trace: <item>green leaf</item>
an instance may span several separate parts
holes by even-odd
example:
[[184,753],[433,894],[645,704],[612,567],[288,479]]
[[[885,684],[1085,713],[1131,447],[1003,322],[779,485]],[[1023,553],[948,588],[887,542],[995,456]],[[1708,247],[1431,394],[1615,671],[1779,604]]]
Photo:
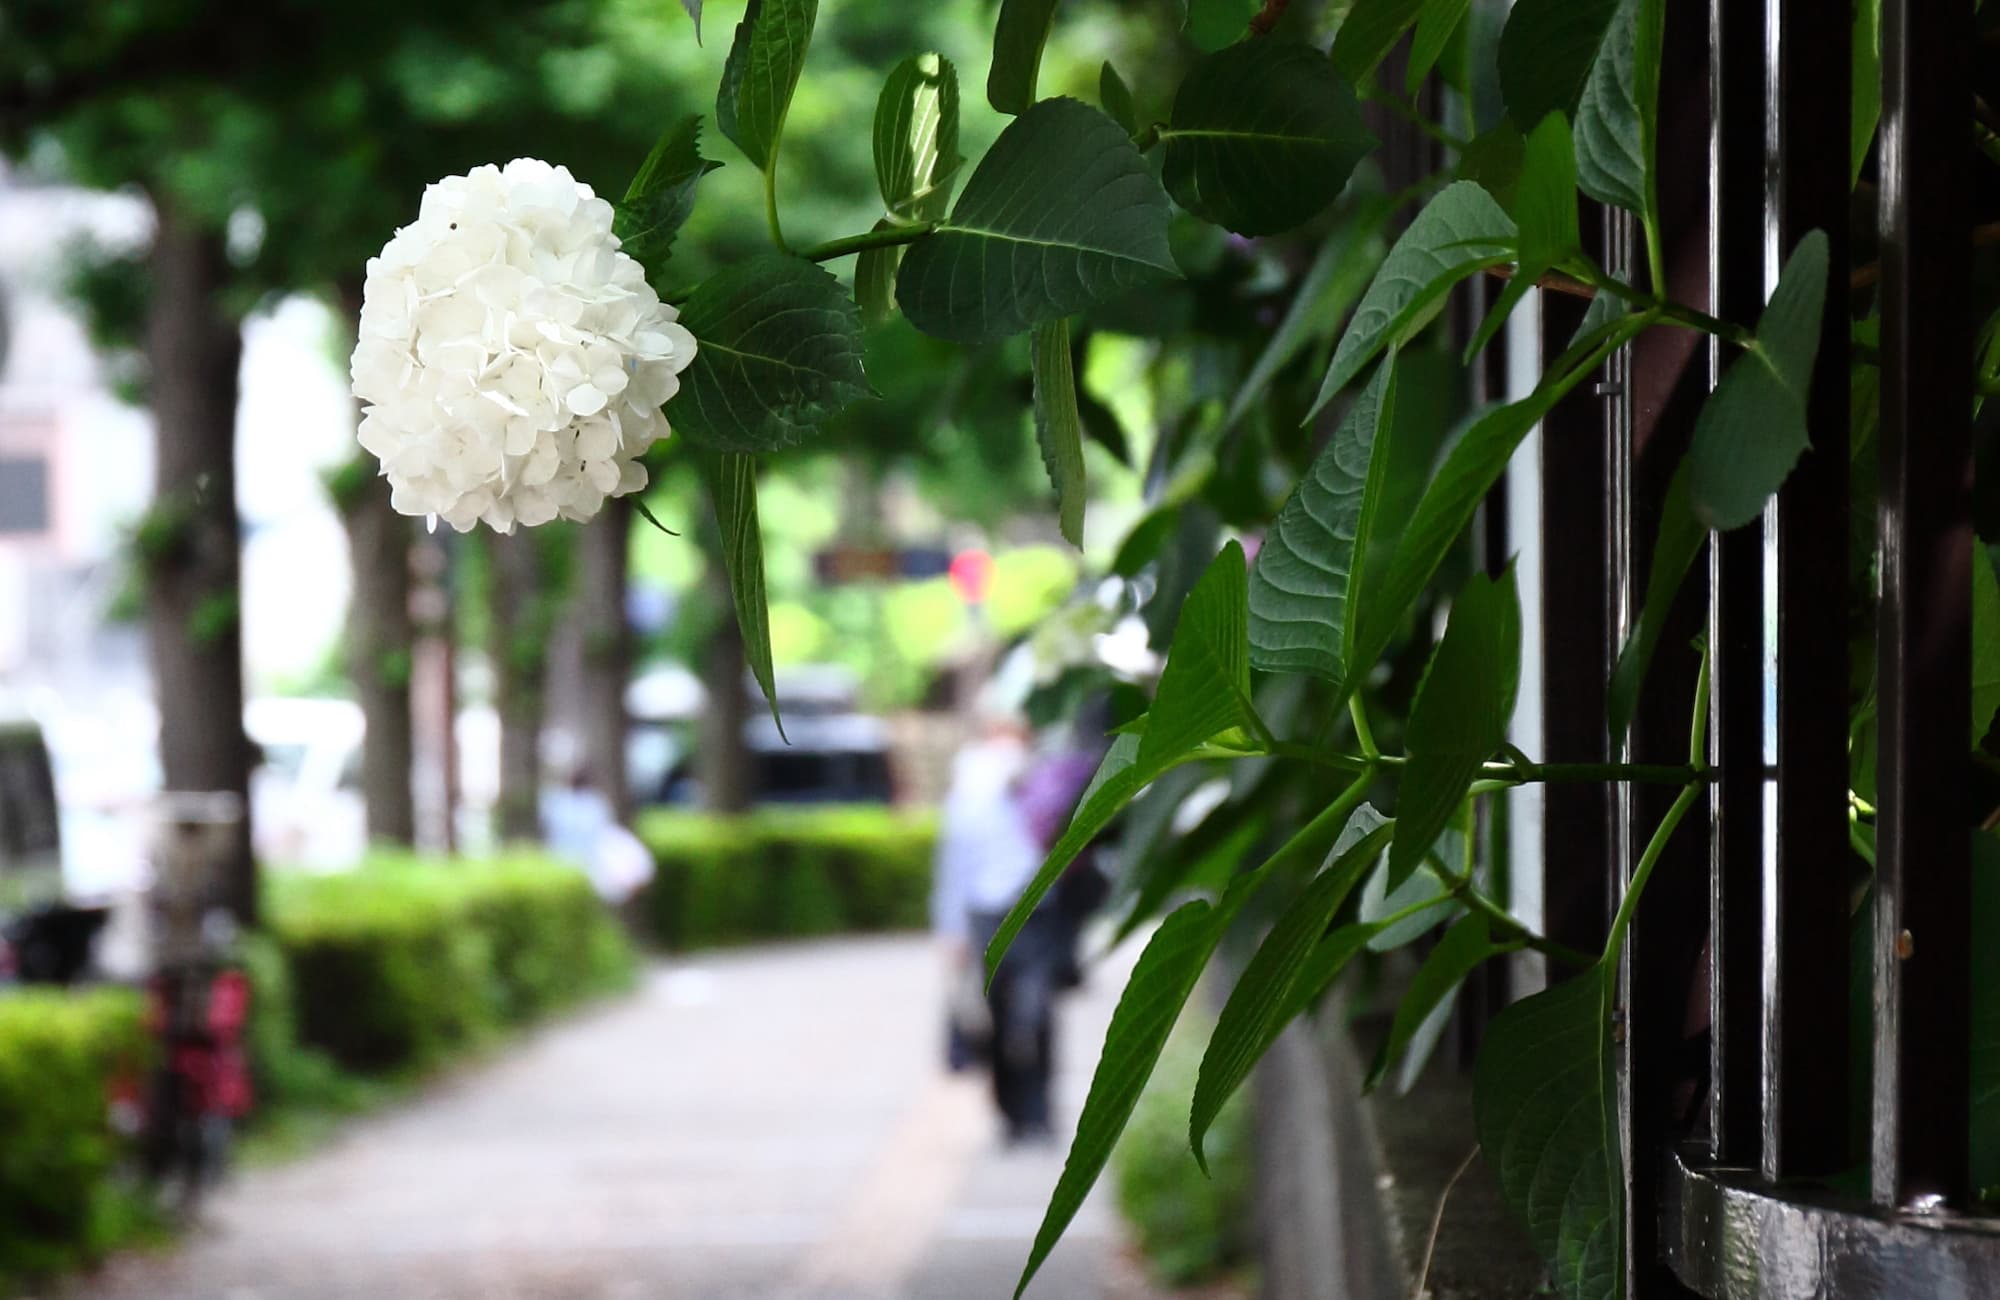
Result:
[[993,56],[987,84],[988,102],[998,112],[1016,115],[1024,113],[1036,100],[1036,87],[1043,50],[1054,19],[1058,0],[1002,0],[995,30]]
[[1538,122],[1550,112],[1570,113],[1575,111],[1621,0],[1520,0],[1511,9],[1497,49],[1501,92],[1511,118],[1521,126]]
[[657,285],[660,272],[669,259],[674,237],[692,210],[701,176],[723,164],[699,156],[700,116],[689,115],[663,133],[632,180],[623,198],[616,204],[613,229],[624,251],[648,270],[648,278]]
[[1288,1023],[1294,984],[1343,901],[1389,840],[1393,825],[1365,804],[1358,808],[1335,843],[1327,864],[1283,914],[1246,965],[1218,1019],[1200,1069],[1191,1105],[1189,1139],[1197,1160],[1206,1169],[1203,1139],[1217,1114]]
[[673,428],[696,444],[715,451],[755,453],[797,444],[816,433],[824,421],[869,391],[862,365],[863,348],[858,307],[829,272],[803,259],[772,253],[746,259],[702,281],[684,305],[679,320],[697,337],[697,353],[666,409]]
[[1407,757],[1400,779],[1397,800],[1398,833],[1390,855],[1389,885],[1393,888],[1412,873],[1463,802],[1482,764],[1504,741],[1519,683],[1520,613],[1512,566],[1496,581],[1479,574],[1469,579],[1453,604],[1446,632],[1433,653],[1415,696],[1405,738]]
[[1486,345],[1542,274],[1581,254],[1576,195],[1576,168],[1568,122],[1559,114],[1549,114],[1526,138],[1513,213],[1518,230],[1517,270],[1488,314],[1464,354],[1468,362]]
[[1357,620],[1350,617],[1389,460],[1387,431],[1395,398],[1395,355],[1390,354],[1280,510],[1258,554],[1249,589],[1249,638],[1253,665],[1267,671],[1308,673],[1338,684],[1346,680]]
[[1172,768],[1204,755],[1193,750],[1142,766],[1138,760],[1142,737],[1125,733],[1115,739],[1084,794],[1071,821],[990,942],[986,951],[987,970],[991,974],[1032,912],[1070,863],[1143,788]]
[[1185,598],[1138,755],[1139,765],[1167,761],[1238,727],[1261,731],[1250,702],[1247,594],[1247,574],[1242,547],[1232,539],[1223,548]]
[[1576,112],[1575,133],[1577,180],[1583,191],[1599,201],[1639,214],[1644,208],[1646,155],[1635,68],[1640,0],[1621,0],[1589,72]]
[[1977,745],[1989,730],[2000,707],[2000,584],[1986,547],[1975,543],[1973,552],[1972,639],[1972,744]]
[[1540,1255],[1549,1264],[1557,1292],[1567,1300],[1617,1300],[1622,1294],[1623,1253],[1620,1161],[1605,967],[1600,965],[1504,1009],[1489,1026],[1474,1070],[1474,1117],[1484,1158],[1497,1175],[1505,1202],[1523,1220]]
[[1223,425],[1224,434],[1236,427],[1278,374],[1308,343],[1333,331],[1360,295],[1385,252],[1379,237],[1393,207],[1386,195],[1366,199],[1342,219],[1320,247],[1277,326],[1271,334],[1230,403]]
[[1881,110],[1881,0],[1855,0],[1851,43],[1850,186],[1857,183],[1876,132]]
[[1075,100],[1058,98],[1034,104],[1005,129],[974,171],[949,218],[907,250],[898,279],[897,299],[914,325],[935,336],[971,344],[1002,338],[1117,296],[1132,287],[1177,274],[1166,236],[1171,206],[1126,133],[1106,115]]
[[[872,327],[882,324],[894,315],[894,280],[901,251],[896,245],[863,249],[857,256],[854,269],[855,295],[863,324]],[[873,230],[880,231],[892,228],[895,223],[886,218],[877,221]]]
[[1059,525],[1064,538],[1081,549],[1087,487],[1067,319],[1059,319],[1036,326],[1032,335],[1033,404],[1038,443],[1057,498]]
[[1347,78],[1357,83],[1370,76],[1406,30],[1416,21],[1426,0],[1355,0],[1336,33],[1330,52],[1331,61]]
[[1163,177],[1168,192],[1188,212],[1243,235],[1261,235],[1289,229],[1315,216],[1341,192],[1355,166],[1378,143],[1363,124],[1353,89],[1316,49],[1290,40],[1266,38],[1234,45],[1199,60],[1183,80],[1161,140],[1164,145]]
[[683,8],[693,22],[696,37],[697,45],[701,45],[701,23],[703,0],[681,0]]
[[1453,994],[1471,971],[1500,950],[1490,941],[1487,917],[1478,913],[1469,913],[1458,920],[1429,953],[1410,982],[1364,1084],[1364,1091],[1372,1091],[1401,1057],[1415,1035],[1442,1003]]
[[[1390,864],[1386,861],[1366,879],[1357,903],[1357,919],[1374,927],[1364,942],[1369,951],[1379,953],[1391,952],[1422,937],[1463,908],[1458,901],[1448,896],[1450,888],[1439,874],[1439,861],[1459,861],[1463,856],[1463,837],[1455,830],[1447,830],[1437,840],[1430,855],[1416,871],[1393,889],[1389,889]],[[1393,921],[1389,919],[1434,898],[1436,903]]]
[[1807,399],[1819,337],[1828,273],[1828,246],[1824,232],[1813,231],[1802,237],[1783,268],[1776,288],[1759,321],[1756,338],[1723,377],[1698,415],[1690,449],[1692,498],[1697,515],[1712,529],[1727,530],[1756,519],[1808,446]]
[[1112,1015],[1099,1062],[1077,1122],[1076,1134],[1015,1292],[1018,1299],[1058,1241],[1098,1177],[1159,1058],[1167,1038],[1228,923],[1247,894],[1252,876],[1236,881],[1216,906],[1204,901],[1189,902],[1167,917],[1149,940]]
[[1513,259],[1517,231],[1513,222],[1478,184],[1459,181],[1445,188],[1428,204],[1396,242],[1371,283],[1341,341],[1307,418],[1317,414],[1383,347],[1401,347],[1437,314],[1449,289],[1464,278]]
[[1525,140],[1520,131],[1509,119],[1503,119],[1475,137],[1458,156],[1457,179],[1476,183],[1500,203],[1510,208],[1514,202],[1524,159]]
[[[1527,398],[1495,408],[1479,418],[1453,446],[1413,512],[1379,585],[1371,590],[1352,661],[1356,668],[1347,686],[1378,659],[1444,557],[1502,473],[1523,438],[1557,402],[1562,393],[1546,379]],[[1599,346],[1630,337],[1638,318],[1607,314],[1607,318],[1577,338],[1549,374],[1558,376]]]
[[1188,0],[1185,29],[1190,39],[1204,52],[1213,52],[1240,40],[1248,30],[1250,22],[1262,7],[1261,0]]
[[933,51],[907,58],[891,72],[877,101],[873,130],[873,151],[879,190],[890,213],[910,221],[930,221],[943,217],[948,202],[951,178],[964,159],[958,154],[959,92],[953,63]]
[[1695,514],[1690,494],[1690,462],[1684,459],[1671,479],[1663,501],[1659,530],[1652,554],[1643,607],[1620,653],[1608,687],[1607,718],[1613,748],[1623,741],[1635,712],[1638,696],[1679,589],[1708,536],[1708,529]]
[[1107,60],[1102,65],[1099,82],[1100,107],[1129,134],[1137,133],[1137,114],[1131,91],[1111,62]]
[[757,505],[755,457],[733,453],[713,454],[704,452],[695,456],[720,534],[723,558],[748,666],[764,693],[782,737],[784,729],[775,692],[763,555]]
[[721,130],[761,170],[768,170],[780,140],[794,90],[801,74],[816,17],[817,0],[750,0],[744,18],[739,24],[726,62],[717,102],[717,120]]
[[1471,8],[1471,0],[1424,0],[1405,73],[1405,90],[1413,99]]

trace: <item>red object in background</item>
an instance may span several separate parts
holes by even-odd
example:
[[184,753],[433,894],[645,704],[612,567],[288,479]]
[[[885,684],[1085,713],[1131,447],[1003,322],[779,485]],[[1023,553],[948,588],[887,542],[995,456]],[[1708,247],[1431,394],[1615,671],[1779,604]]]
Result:
[[952,587],[965,603],[976,605],[984,602],[991,584],[993,561],[989,553],[980,549],[969,549],[954,555],[947,574]]

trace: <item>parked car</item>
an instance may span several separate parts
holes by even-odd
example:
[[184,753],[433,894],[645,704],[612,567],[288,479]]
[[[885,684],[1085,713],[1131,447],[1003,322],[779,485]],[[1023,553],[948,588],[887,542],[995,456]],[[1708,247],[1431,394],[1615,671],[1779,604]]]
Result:
[[23,716],[0,720],[0,980],[69,983],[87,971],[96,939],[111,912],[106,902],[71,900],[64,888],[60,810],[49,751],[39,724]]

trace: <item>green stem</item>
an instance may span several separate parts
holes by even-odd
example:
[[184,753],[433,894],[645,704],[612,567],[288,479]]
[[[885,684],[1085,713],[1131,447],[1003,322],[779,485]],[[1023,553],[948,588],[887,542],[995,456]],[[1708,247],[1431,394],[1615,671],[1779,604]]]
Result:
[[1581,969],[1595,964],[1597,957],[1537,934],[1481,893],[1467,882],[1463,890],[1455,894],[1469,909],[1482,915],[1503,935],[1515,939],[1532,950]]
[[776,190],[776,155],[774,141],[772,154],[764,171],[765,204],[768,227],[774,243],[781,252],[790,251],[782,231],[779,215]]
[[1692,784],[1684,789],[1664,815],[1644,849],[1627,887],[1611,926],[1603,956],[1608,981],[1612,976],[1621,954],[1624,937],[1645,887],[1675,829],[1705,790],[1704,785]]
[[1144,153],[1156,146],[1164,136],[1164,124],[1156,122],[1132,135],[1132,142],[1139,152]]
[[1697,680],[1689,743],[1689,766],[1699,767],[1706,762],[1706,737],[1709,720],[1711,687],[1711,661],[1710,648],[1704,638]]
[[902,225],[893,225],[831,240],[802,251],[799,255],[809,261],[819,262],[831,260],[870,249],[910,244],[936,230],[938,222],[933,221]]
[[1755,340],[1754,331],[1721,319],[1656,294],[1650,294],[1602,270],[1585,258],[1564,265],[1564,269],[1600,292],[1612,295],[1643,311],[1651,311],[1659,320],[1708,333],[1740,347],[1749,347]]
[[1363,756],[1371,761],[1380,758],[1380,753],[1375,743],[1367,717],[1363,701],[1358,693],[1349,697],[1349,711],[1358,746]]
[[[1635,783],[1671,785],[1705,784],[1714,780],[1713,770],[1698,764],[1562,763],[1524,764],[1518,761],[1491,761],[1482,765],[1479,777],[1509,788],[1525,784],[1556,784],[1630,781]],[[1336,770],[1354,773],[1380,767],[1399,768],[1410,762],[1406,755],[1384,754],[1358,755],[1322,750],[1290,742],[1274,742],[1267,751],[1274,756],[1293,759]]]

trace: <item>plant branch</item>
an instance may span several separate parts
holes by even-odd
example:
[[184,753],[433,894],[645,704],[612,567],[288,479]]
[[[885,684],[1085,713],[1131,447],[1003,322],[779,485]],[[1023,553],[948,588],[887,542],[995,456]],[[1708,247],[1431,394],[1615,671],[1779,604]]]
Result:
[[[1482,765],[1479,777],[1511,787],[1527,784],[1565,784],[1627,781],[1644,784],[1686,785],[1711,783],[1716,777],[1712,768],[1691,764],[1591,763],[1526,763],[1517,759],[1509,761],[1491,761]],[[1376,768],[1399,768],[1409,763],[1406,754],[1355,755],[1282,741],[1269,745],[1268,753],[1353,774]]]
[[1704,790],[1702,784],[1690,784],[1681,793],[1663,816],[1647,844],[1629,881],[1611,926],[1603,957],[1609,979],[1617,964],[1625,935],[1646,885],[1675,830]]
[[1356,738],[1356,742],[1364,757],[1372,761],[1380,757],[1368,720],[1365,707],[1358,692],[1349,698],[1349,711]]
[[938,223],[933,221],[904,225],[895,225],[882,229],[868,231],[831,240],[804,250],[800,255],[807,260],[817,262],[835,259],[870,249],[908,244],[934,231]]
[[[1535,287],[1587,300],[1597,297],[1597,289],[1561,271],[1551,269],[1533,281]],[[1515,279],[1518,269],[1512,262],[1486,268],[1486,274],[1501,280]]]
[[776,193],[776,156],[774,147],[763,174],[764,178],[765,204],[767,223],[773,242],[782,253],[791,251],[782,232]]

